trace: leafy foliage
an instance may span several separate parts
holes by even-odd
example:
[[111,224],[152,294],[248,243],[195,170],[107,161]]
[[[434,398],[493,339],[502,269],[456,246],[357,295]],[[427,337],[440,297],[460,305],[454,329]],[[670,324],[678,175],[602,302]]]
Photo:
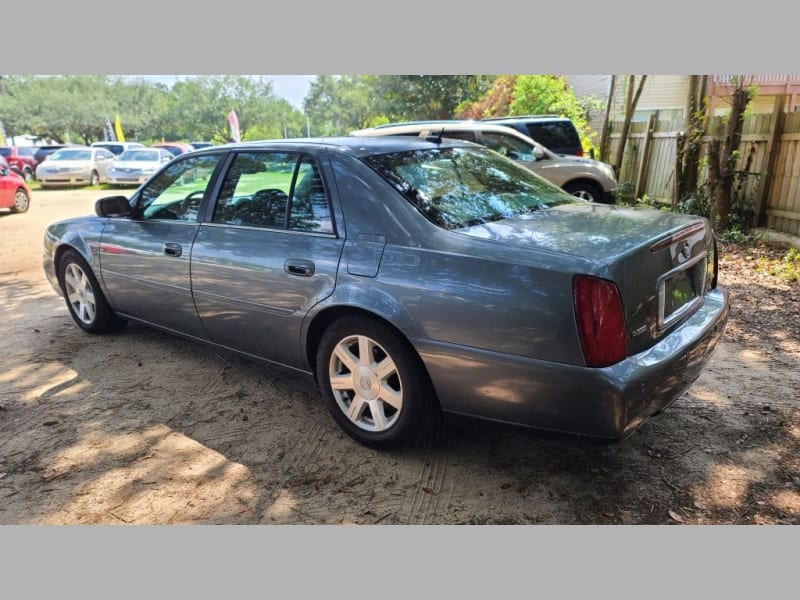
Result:
[[179,81],[170,89],[161,84],[108,76],[5,76],[0,97],[0,112],[8,135],[33,134],[41,139],[59,142],[80,141],[87,144],[103,138],[103,127],[106,118],[112,119],[118,114],[128,139],[141,141],[206,139],[219,142],[230,140],[226,116],[232,109],[237,111],[243,139],[287,137],[297,137],[303,133],[304,116],[286,101],[275,96],[269,80],[235,75],[190,77]]
[[369,77],[369,81],[382,112],[391,120],[438,119],[452,119],[459,105],[467,101],[478,99],[488,90],[493,80],[492,76],[466,75],[385,75]]
[[319,136],[344,135],[355,129],[360,129],[376,125],[387,119],[376,113],[373,88],[369,77],[355,76],[338,76],[322,75],[315,78],[304,101],[304,110],[309,119],[309,128],[312,135]]
[[594,147],[597,135],[588,124],[592,111],[602,111],[603,105],[602,100],[589,96],[578,99],[569,88],[564,77],[555,75],[505,75],[497,77],[489,90],[475,102],[463,103],[459,108],[459,117],[464,118],[481,118],[493,116],[507,116],[534,114],[555,114],[572,119],[579,133],[584,150],[587,152]]

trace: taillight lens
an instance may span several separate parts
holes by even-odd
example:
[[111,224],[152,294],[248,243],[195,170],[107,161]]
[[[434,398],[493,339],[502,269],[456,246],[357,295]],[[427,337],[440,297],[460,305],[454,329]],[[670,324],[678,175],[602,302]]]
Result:
[[604,367],[620,361],[627,356],[625,327],[622,303],[618,288],[613,282],[592,276],[576,275],[573,280],[573,294],[576,319],[582,348],[587,367]]
[[585,156],[582,148],[578,148],[576,154],[576,156],[581,157]]

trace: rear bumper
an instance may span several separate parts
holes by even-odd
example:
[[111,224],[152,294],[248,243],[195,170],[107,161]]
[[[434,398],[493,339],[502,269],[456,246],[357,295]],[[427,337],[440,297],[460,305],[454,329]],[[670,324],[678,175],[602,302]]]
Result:
[[707,293],[702,307],[684,323],[648,350],[605,368],[591,368],[547,362],[426,340],[418,341],[416,345],[427,367],[444,411],[537,428],[612,439],[624,438],[650,417],[673,403],[697,378],[718,344],[726,325],[729,309],[727,292],[719,287]]

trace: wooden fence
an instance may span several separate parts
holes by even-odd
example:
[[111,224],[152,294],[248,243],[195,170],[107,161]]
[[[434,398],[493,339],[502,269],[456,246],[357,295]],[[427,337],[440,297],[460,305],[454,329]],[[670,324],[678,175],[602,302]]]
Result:
[[[736,170],[740,173],[734,194],[753,211],[753,224],[794,235],[800,235],[800,112],[785,113],[781,110],[772,113],[751,115],[745,119]],[[619,181],[634,198],[648,197],[669,203],[674,196],[675,184],[677,138],[681,124],[668,121],[654,121],[632,124],[619,175]],[[620,137],[621,123],[613,123],[610,138],[610,156],[614,156]],[[709,134],[722,135],[722,121],[717,117],[709,125]],[[705,157],[708,138],[705,138],[700,157]],[[705,173],[701,168],[700,179],[704,181]]]

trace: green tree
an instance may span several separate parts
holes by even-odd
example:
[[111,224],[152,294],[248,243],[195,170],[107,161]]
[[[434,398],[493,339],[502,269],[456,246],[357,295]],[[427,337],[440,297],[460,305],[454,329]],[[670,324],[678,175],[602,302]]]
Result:
[[369,80],[374,89],[374,96],[383,113],[393,120],[436,119],[452,119],[459,106],[466,102],[476,100],[485,94],[493,80],[494,76],[468,75],[386,75],[384,76],[371,76]]
[[101,76],[69,76],[44,77],[34,76],[23,76],[9,77],[4,80],[5,93],[0,98],[0,110],[9,135],[32,134],[41,138],[64,142],[75,136],[87,144],[102,138],[105,120],[113,111],[108,78]]
[[338,76],[323,75],[315,77],[303,102],[304,111],[308,118],[312,135],[328,136],[333,135],[344,135],[355,129],[360,129],[372,126],[385,119],[376,110],[374,87],[370,78],[362,76]]
[[509,106],[509,115],[542,114],[557,114],[571,119],[579,133],[584,151],[588,152],[595,147],[597,135],[588,124],[592,112],[603,110],[603,104],[599,99],[591,96],[577,98],[569,87],[564,77],[555,75],[521,75],[516,78],[512,101]]
[[562,76],[552,75],[502,75],[496,77],[486,92],[476,100],[462,103],[457,110],[459,118],[472,118],[476,119],[488,117],[536,114],[555,114],[572,119],[579,133],[584,150],[588,152],[595,144],[596,134],[587,123],[592,112],[602,110],[602,101],[592,96],[577,98],[571,90]]

